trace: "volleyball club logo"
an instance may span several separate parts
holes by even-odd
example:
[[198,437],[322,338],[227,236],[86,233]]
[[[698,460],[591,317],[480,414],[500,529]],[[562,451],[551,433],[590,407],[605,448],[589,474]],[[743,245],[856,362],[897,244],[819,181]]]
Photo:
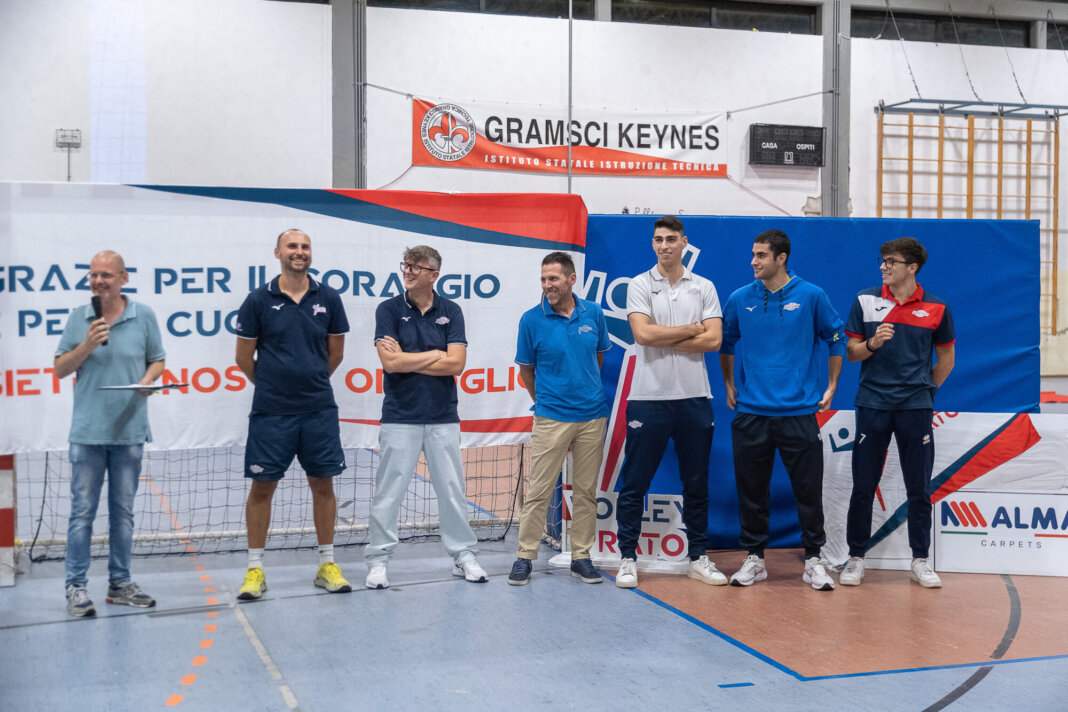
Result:
[[428,152],[439,160],[447,162],[457,161],[469,154],[474,147],[477,135],[474,121],[469,113],[458,105],[446,103],[433,106],[427,111],[422,120],[420,131],[422,143]]

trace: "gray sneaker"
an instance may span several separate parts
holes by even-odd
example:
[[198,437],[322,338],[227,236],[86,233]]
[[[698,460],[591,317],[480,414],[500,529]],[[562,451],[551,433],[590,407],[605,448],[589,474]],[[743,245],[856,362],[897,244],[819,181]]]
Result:
[[835,589],[835,585],[833,580],[827,572],[826,567],[823,561],[820,557],[809,557],[805,562],[803,577],[803,581],[809,584],[814,589],[820,591],[831,591]]
[[106,603],[125,605],[142,608],[155,607],[156,601],[146,593],[142,591],[138,584],[132,581],[125,581],[115,584],[110,584],[106,599]]
[[747,587],[759,582],[767,579],[767,574],[763,558],[755,554],[749,554],[738,571],[730,577],[730,585],[737,586]]
[[67,612],[71,615],[77,617],[91,617],[96,615],[95,608],[84,586],[69,585],[66,589]]
[[849,586],[859,586],[864,576],[864,561],[862,557],[850,557],[839,577],[839,584]]

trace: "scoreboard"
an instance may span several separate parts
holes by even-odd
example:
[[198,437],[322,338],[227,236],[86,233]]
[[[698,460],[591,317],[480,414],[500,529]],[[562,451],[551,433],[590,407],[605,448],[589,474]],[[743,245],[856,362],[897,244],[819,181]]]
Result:
[[772,165],[814,167],[824,166],[823,149],[825,128],[818,127],[766,124],[750,124],[749,165]]

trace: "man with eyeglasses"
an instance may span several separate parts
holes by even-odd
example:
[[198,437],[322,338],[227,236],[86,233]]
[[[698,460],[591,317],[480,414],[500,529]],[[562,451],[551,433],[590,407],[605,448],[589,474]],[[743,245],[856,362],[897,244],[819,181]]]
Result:
[[460,443],[460,421],[455,377],[461,374],[465,366],[467,345],[464,317],[458,304],[434,292],[442,260],[438,251],[426,245],[406,249],[400,267],[406,292],[381,303],[376,310],[375,344],[384,372],[384,396],[379,437],[380,458],[370,515],[369,542],[364,554],[368,570],[365,586],[371,589],[388,589],[387,567],[398,542],[398,514],[421,453],[425,455],[431,482],[438,499],[438,514],[442,542],[454,561],[453,574],[476,584],[489,580],[477,561],[477,540],[469,524]]
[[[954,367],[955,337],[950,308],[941,299],[925,291],[915,278],[928,257],[924,246],[911,236],[885,242],[880,249],[881,286],[861,291],[854,302],[846,324],[848,360],[862,363],[856,400],[856,433],[852,453],[853,486],[847,517],[847,540],[850,557],[838,580],[843,585],[858,586],[864,577],[864,559],[871,537],[873,496],[879,483],[891,437],[896,439],[907,496],[907,534],[912,554],[911,579],[926,588],[940,588],[942,583],[928,561],[932,521],[932,507],[929,488],[934,458],[933,426],[933,397]],[[937,360],[932,364],[932,351]]]
[[312,260],[310,237],[299,229],[289,229],[278,235],[274,255],[280,262],[280,275],[248,294],[238,313],[235,362],[254,386],[244,461],[244,476],[251,481],[245,507],[249,563],[237,599],[258,600],[267,589],[263,558],[270,522],[272,497],[295,456],[303,468],[312,496],[312,513],[317,536],[319,563],[313,584],[333,594],[352,591],[333,558],[336,506],[333,479],[346,469],[340,438],[339,415],[329,378],[343,360],[344,342],[349,326],[341,298],[335,290],[311,278],[308,273]]
[[72,309],[55,355],[54,376],[61,379],[76,372],[70,433],[71,491],[72,496],[66,552],[66,597],[68,614],[78,617],[94,616],[96,611],[87,591],[92,531],[106,472],[108,484],[109,545],[107,602],[143,608],[155,606],[156,601],[130,579],[134,511],[133,507],[141,470],[144,442],[152,440],[147,415],[147,390],[101,390],[101,387],[153,383],[164,371],[165,357],[156,316],[149,307],[120,294],[129,279],[122,256],[108,249],[95,255],[90,262],[89,283],[95,304]]

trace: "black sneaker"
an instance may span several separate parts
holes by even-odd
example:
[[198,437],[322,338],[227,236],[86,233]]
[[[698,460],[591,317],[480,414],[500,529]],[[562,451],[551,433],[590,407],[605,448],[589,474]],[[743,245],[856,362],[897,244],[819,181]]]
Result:
[[570,565],[571,575],[580,578],[584,583],[595,584],[602,583],[603,579],[600,572],[594,567],[590,558],[580,558],[572,561]]
[[529,581],[530,576],[532,569],[532,563],[530,560],[518,557],[514,563],[508,578],[508,584],[517,586],[526,585]]

